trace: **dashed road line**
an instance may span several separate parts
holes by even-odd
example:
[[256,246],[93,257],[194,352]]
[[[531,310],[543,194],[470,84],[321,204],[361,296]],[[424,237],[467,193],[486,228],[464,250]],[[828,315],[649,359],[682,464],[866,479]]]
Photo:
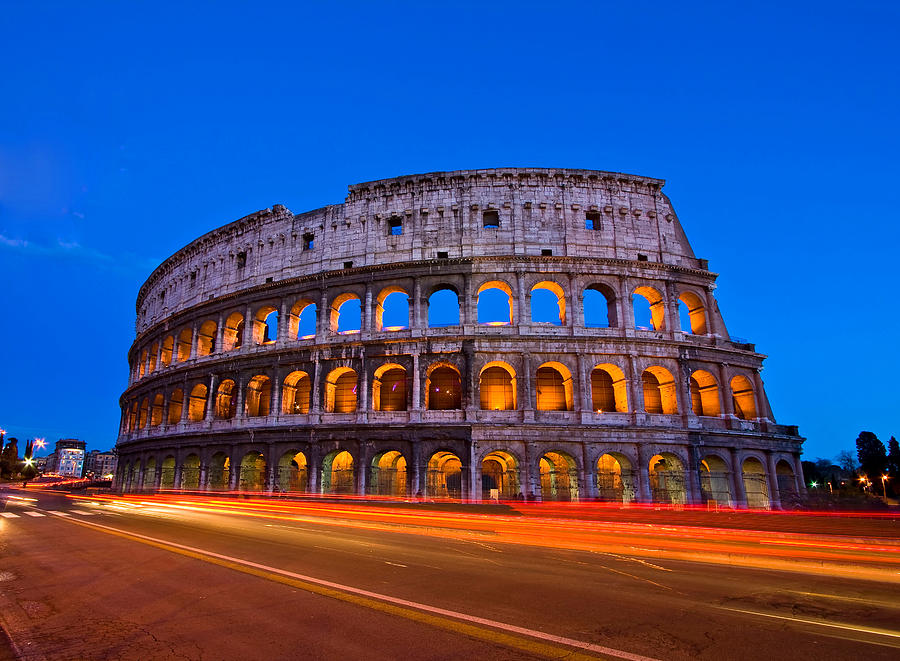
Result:
[[32,517],[43,517],[46,515],[42,513],[34,511],[26,511],[25,514]]
[[0,512],[0,516],[4,518],[19,518],[20,516],[21,515],[11,512]]

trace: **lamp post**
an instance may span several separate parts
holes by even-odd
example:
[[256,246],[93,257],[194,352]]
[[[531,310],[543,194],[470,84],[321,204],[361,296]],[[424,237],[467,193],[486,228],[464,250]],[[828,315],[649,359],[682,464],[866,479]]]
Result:
[[883,493],[885,501],[887,500],[886,493],[886,481],[891,478],[890,477],[889,475],[885,474],[884,473],[881,477],[882,482],[883,486]]

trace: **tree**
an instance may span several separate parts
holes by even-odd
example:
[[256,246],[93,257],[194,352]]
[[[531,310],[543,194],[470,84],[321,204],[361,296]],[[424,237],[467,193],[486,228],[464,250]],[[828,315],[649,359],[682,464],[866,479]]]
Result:
[[867,431],[862,431],[856,440],[857,454],[862,472],[874,483],[885,469],[887,462],[887,453],[884,445],[877,437],[874,433]]
[[18,464],[19,460],[18,453],[17,439],[11,436],[0,454],[0,473],[4,477],[10,477],[18,468]]
[[856,459],[850,451],[846,450],[839,452],[835,459],[837,464],[841,467],[841,469],[851,474],[855,473],[858,467],[858,464]]
[[894,436],[891,436],[888,445],[887,468],[893,478],[900,477],[900,444]]

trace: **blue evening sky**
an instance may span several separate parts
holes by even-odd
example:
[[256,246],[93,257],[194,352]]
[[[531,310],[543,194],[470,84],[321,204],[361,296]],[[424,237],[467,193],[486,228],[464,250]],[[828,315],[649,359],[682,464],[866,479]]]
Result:
[[0,425],[17,437],[80,437],[99,450],[113,446],[119,419],[118,398],[127,381],[126,353],[134,335],[134,302],[139,286],[160,261],[203,232],[278,202],[297,212],[343,201],[349,183],[418,172],[508,166],[592,168],[663,178],[695,251],[721,274],[716,294],[730,332],[754,342],[769,357],[763,375],[776,417],[808,437],[804,457],[832,457],[866,428],[883,439],[898,433],[900,309],[895,300],[899,240],[898,42],[900,7],[896,2],[743,3],[627,2],[258,3],[5,2],[0,8]]

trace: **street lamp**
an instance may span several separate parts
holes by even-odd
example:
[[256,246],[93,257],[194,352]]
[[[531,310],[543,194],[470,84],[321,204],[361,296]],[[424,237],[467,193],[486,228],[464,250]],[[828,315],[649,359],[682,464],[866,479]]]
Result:
[[881,478],[883,486],[883,492],[885,500],[887,500],[886,493],[886,481],[891,478],[890,477],[889,475],[885,474],[881,476]]

